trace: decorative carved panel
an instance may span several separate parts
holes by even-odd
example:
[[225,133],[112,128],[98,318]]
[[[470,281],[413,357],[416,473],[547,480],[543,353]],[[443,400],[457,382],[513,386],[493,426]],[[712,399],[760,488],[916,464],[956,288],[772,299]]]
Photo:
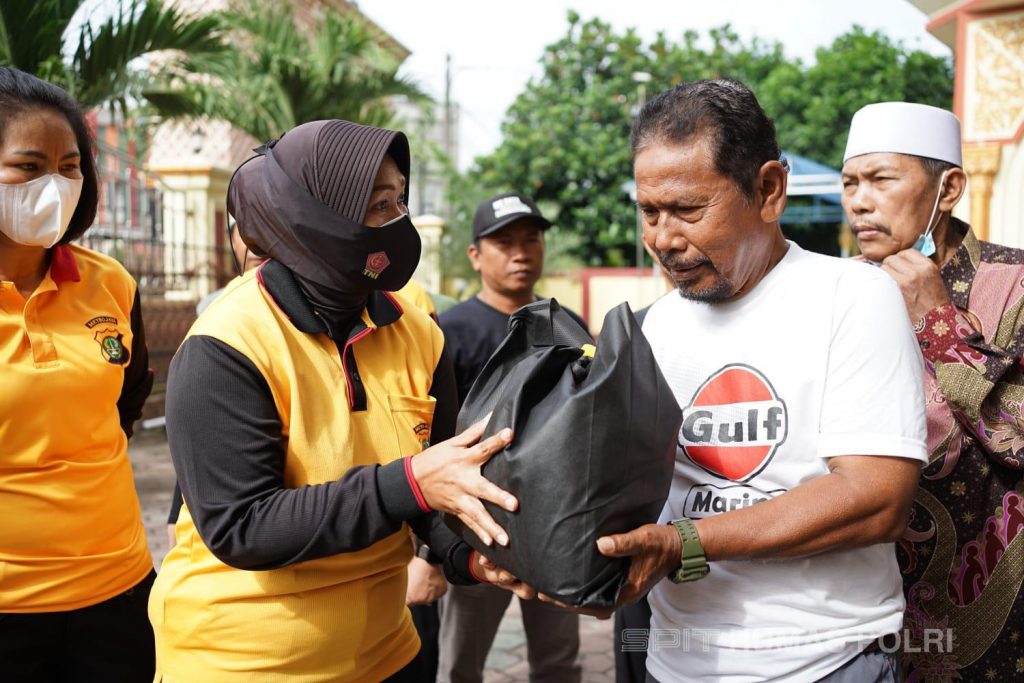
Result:
[[964,142],[1007,141],[1018,140],[1024,126],[1024,11],[990,17],[967,19],[964,63],[966,67],[963,97]]

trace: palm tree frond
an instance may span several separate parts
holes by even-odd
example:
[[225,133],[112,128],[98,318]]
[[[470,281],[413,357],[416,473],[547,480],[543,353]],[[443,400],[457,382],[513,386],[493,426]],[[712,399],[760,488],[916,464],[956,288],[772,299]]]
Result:
[[0,5],[0,64],[14,67],[27,72],[41,75],[61,72],[55,65],[60,63],[64,35],[72,18],[84,0],[4,0]]
[[132,63],[139,58],[165,51],[175,51],[192,54],[216,53],[225,49],[221,40],[222,22],[220,15],[190,17],[173,7],[164,7],[159,0],[130,0],[121,4],[117,13],[95,29],[88,22],[81,29],[73,59],[73,67],[80,85],[75,95],[84,106],[96,106],[115,99],[119,93],[124,93],[129,83]]
[[207,111],[202,102],[197,100],[186,91],[167,88],[152,88],[139,91],[139,96],[163,117],[199,117],[205,115]]
[[358,14],[330,12],[313,28],[298,26],[290,5],[269,2],[235,3],[224,19],[231,29],[233,48],[230,52],[188,59],[187,69],[196,81],[206,75],[204,99],[212,116],[225,119],[258,139],[273,137],[303,122],[334,117],[377,126],[392,122],[390,98],[401,95],[417,102],[429,99],[413,81],[397,76],[401,60],[380,44],[380,38]]

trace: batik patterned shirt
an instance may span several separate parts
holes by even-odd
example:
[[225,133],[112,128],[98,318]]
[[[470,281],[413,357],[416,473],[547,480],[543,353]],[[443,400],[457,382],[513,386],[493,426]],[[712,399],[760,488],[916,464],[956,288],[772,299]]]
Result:
[[1024,251],[979,241],[967,225],[954,219],[953,228],[965,233],[960,247],[940,271],[952,302],[930,312],[915,328],[924,357],[930,464],[924,468],[909,528],[897,549],[907,598],[902,657],[907,681],[1010,681],[1024,678],[1024,597],[1020,594],[1024,573],[1024,349]]

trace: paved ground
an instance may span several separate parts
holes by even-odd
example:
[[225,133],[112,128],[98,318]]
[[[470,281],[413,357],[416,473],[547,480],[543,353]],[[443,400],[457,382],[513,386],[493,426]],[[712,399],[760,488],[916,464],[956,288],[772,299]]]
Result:
[[[140,433],[131,443],[129,452],[134,468],[136,484],[140,496],[150,548],[158,568],[168,548],[166,520],[174,483],[174,476],[167,445],[161,429]],[[518,600],[513,600],[499,629],[495,644],[487,661],[485,683],[519,683],[528,681],[528,665],[526,661],[525,638],[519,613]],[[609,683],[614,681],[614,668],[612,656],[612,632],[611,621],[600,621],[584,616],[581,620],[581,656],[584,673],[583,680],[587,683]]]

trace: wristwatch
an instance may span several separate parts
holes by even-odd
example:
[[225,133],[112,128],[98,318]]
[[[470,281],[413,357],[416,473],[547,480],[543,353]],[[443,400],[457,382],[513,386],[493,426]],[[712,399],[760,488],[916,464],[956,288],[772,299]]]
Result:
[[415,556],[427,562],[432,565],[439,565],[443,563],[432,553],[430,547],[423,543],[416,544]]
[[679,534],[681,542],[681,565],[677,570],[669,575],[670,580],[675,584],[697,580],[707,575],[710,570],[696,527],[691,520],[685,518],[670,522]]

